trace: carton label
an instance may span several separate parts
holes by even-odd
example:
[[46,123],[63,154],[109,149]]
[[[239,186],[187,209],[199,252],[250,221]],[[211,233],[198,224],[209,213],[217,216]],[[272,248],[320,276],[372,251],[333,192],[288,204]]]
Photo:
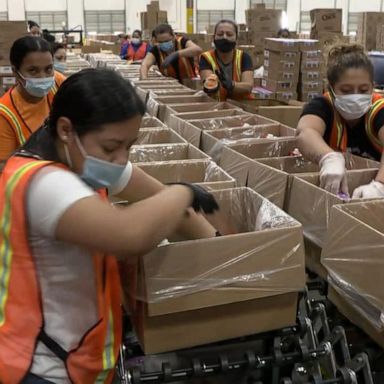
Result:
[[13,74],[12,67],[10,66],[0,66],[0,74]]
[[336,19],[336,14],[334,13],[330,13],[326,14],[323,14],[321,18],[323,20],[321,21],[326,21],[334,19]]
[[5,85],[15,85],[16,83],[16,78],[14,77],[3,77],[2,80],[2,84]]

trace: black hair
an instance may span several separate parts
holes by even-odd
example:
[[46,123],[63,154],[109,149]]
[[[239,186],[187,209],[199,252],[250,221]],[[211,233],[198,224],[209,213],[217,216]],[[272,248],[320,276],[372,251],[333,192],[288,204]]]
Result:
[[277,36],[280,37],[284,34],[282,33],[288,33],[288,37],[290,34],[290,33],[288,29],[286,28],[282,28],[278,31]]
[[51,35],[47,29],[43,29],[42,32],[42,37],[47,41],[52,44],[55,42],[55,36]]
[[215,26],[214,31],[214,35],[216,35],[217,29],[221,23],[222,24],[227,23],[232,25],[234,27],[236,35],[237,38],[238,36],[238,26],[236,22],[232,20],[228,19],[221,19]]
[[42,127],[32,135],[22,149],[30,153],[38,155],[47,160],[58,160],[55,147],[55,140],[57,136],[57,122],[60,117],[65,117],[70,120],[78,136],[100,129],[103,124],[122,122],[139,115],[143,116],[145,112],[145,105],[138,96],[130,82],[124,79],[118,72],[106,69],[86,69],[69,77],[60,87],[54,98],[49,118]]
[[141,39],[142,35],[142,31],[137,29],[138,30],[134,30],[132,34],[133,37],[133,34],[137,33],[137,35],[138,33]]
[[22,63],[26,55],[32,52],[49,52],[53,55],[51,44],[50,44],[44,39],[40,37],[30,36],[24,36],[24,37],[17,39],[13,44],[10,51],[10,61],[12,65],[18,70],[19,70]]
[[173,36],[174,34],[174,32],[172,28],[169,24],[160,24],[155,28],[153,32],[154,36],[155,37],[161,34],[168,33]]
[[55,43],[52,46],[52,50],[54,55],[59,49],[65,49],[65,48],[64,44],[60,43]]
[[29,30],[34,27],[36,27],[40,28],[39,23],[38,25],[35,21],[29,20],[27,22]]

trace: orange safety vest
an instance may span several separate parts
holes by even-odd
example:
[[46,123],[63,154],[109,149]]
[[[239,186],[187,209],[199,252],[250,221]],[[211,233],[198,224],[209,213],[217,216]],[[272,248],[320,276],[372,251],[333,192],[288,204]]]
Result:
[[[168,68],[162,68],[162,64],[165,59],[168,56],[158,48],[160,61],[159,66],[160,70],[163,75],[175,78],[179,80],[195,78],[196,74],[194,68],[194,64],[192,59],[183,57],[178,57],[178,64],[179,76],[171,64]],[[179,36],[181,37],[176,37],[176,42],[177,52],[183,49],[181,44],[183,36]]]
[[[330,92],[326,92],[324,96],[331,106],[333,110],[334,114],[329,144],[331,148],[337,151],[346,152],[348,140],[347,134],[347,130],[345,123],[336,109]],[[384,98],[379,94],[373,92],[372,99],[372,106],[365,116],[365,131],[371,143],[377,152],[382,153],[383,151],[383,147],[378,137],[373,128],[373,121],[379,111],[384,108]]]
[[[232,80],[236,82],[240,82],[242,73],[241,68],[243,54],[243,50],[236,49],[234,53],[233,60],[233,71]],[[216,50],[214,49],[203,53],[202,55],[211,66],[213,72],[220,71],[220,67],[217,60]],[[228,96],[228,91],[224,87],[220,86],[220,88],[216,95],[212,96],[219,101],[226,101]],[[250,97],[252,95],[245,95],[242,99]]]
[[[0,99],[0,114],[9,124],[12,128],[15,134],[16,140],[17,138],[18,147],[22,146],[35,130],[36,130],[40,127],[28,127],[23,118],[20,114],[15,105],[12,96],[15,87],[11,87]],[[47,101],[50,109],[52,104],[55,93],[56,94],[60,84],[58,77],[55,72],[55,84],[50,91],[47,96]]]
[[145,58],[147,51],[147,43],[144,42],[143,41],[137,51],[135,51],[132,45],[133,44],[130,44],[128,45],[127,56],[126,55],[127,60],[138,61],[138,60],[142,60]]
[[[97,295],[94,299],[98,306],[99,321],[85,333],[76,349],[66,352],[48,335],[44,333],[44,322],[42,308],[42,300],[34,257],[31,251],[28,236],[28,221],[25,204],[29,183],[38,170],[53,163],[14,155],[7,162],[0,179],[0,320],[0,382],[6,384],[19,384],[31,368],[37,342],[41,342],[64,362],[69,379],[74,383],[92,384],[96,382],[111,384],[118,355],[121,338],[121,291],[117,260],[112,256],[93,254],[93,268],[97,289]],[[100,191],[101,196],[106,197],[106,191]],[[74,308],[74,311],[82,311],[82,308]]]

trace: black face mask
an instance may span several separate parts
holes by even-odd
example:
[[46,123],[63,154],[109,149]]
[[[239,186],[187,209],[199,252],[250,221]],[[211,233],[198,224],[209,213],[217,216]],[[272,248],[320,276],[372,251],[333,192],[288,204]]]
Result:
[[227,39],[215,39],[214,42],[216,49],[224,53],[230,52],[230,51],[234,49],[236,45],[236,41],[231,41]]

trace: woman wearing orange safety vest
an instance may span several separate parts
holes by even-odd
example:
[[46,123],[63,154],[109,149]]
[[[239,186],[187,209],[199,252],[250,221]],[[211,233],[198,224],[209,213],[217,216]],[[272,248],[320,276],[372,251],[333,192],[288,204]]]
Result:
[[[215,237],[216,231],[197,210],[209,214],[217,210],[218,206],[213,196],[201,188],[190,184],[176,184],[165,186],[128,162],[130,148],[136,141],[145,107],[129,83],[123,81],[117,72],[99,69],[88,69],[75,74],[65,81],[56,94],[49,119],[43,127],[34,133],[22,148],[7,160],[0,178],[0,313],[0,382],[4,384],[71,383],[80,384],[111,383],[121,340],[121,290],[117,259],[135,266],[138,259],[176,232],[186,238]],[[106,199],[107,189],[109,194],[130,202],[129,206],[116,209]]]
[[50,44],[42,38],[33,36],[26,36],[15,41],[10,52],[10,60],[17,84],[8,91],[0,100],[0,163],[4,161],[19,147],[24,144],[31,134],[37,130],[48,116],[54,95],[61,84],[66,78],[58,72],[54,71],[54,62],[52,48]]
[[328,56],[327,75],[330,90],[322,96],[313,100],[305,107],[301,118],[298,124],[298,139],[300,151],[307,157],[319,163],[321,168],[320,177],[321,186],[334,194],[354,192],[352,198],[369,198],[384,197],[384,165],[381,165],[376,177],[370,184],[361,186],[353,191],[348,191],[345,160],[343,153],[347,151],[357,155],[377,160],[382,160],[384,137],[384,99],[379,95],[373,92],[373,65],[360,45],[347,45],[343,44],[335,46],[331,49]]
[[149,44],[142,41],[142,32],[139,30],[135,30],[132,34],[131,40],[126,43],[122,48],[121,57],[126,60],[136,62],[143,60],[149,50]]
[[187,38],[179,36],[175,37],[172,27],[167,24],[161,24],[155,28],[154,33],[157,45],[152,47],[143,61],[140,69],[141,79],[147,79],[149,70],[151,66],[156,64],[164,75],[177,79],[181,82],[185,79],[190,79],[196,77],[194,58],[198,57],[201,53],[202,49]]
[[239,99],[250,98],[253,85],[253,66],[251,57],[246,53],[236,48],[236,42],[238,35],[238,28],[237,24],[230,20],[221,20],[216,24],[214,34],[214,41],[215,49],[205,52],[201,56],[199,66],[201,78],[204,84],[211,76],[216,74],[218,78],[217,87],[204,87],[204,90],[219,101],[224,101],[228,98]]

